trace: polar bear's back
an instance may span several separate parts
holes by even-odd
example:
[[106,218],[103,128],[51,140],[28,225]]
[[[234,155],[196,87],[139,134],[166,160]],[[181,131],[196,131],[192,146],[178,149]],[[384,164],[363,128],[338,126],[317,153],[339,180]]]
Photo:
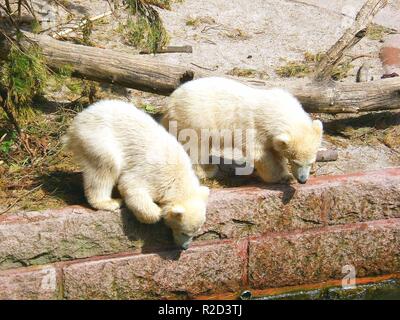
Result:
[[250,88],[239,83],[228,79],[213,77],[208,78],[203,78],[188,82],[183,85],[173,92],[170,98],[170,102],[167,111],[169,118],[173,119],[177,119],[182,122],[186,121],[195,128],[211,128],[220,129],[229,127],[229,124],[233,125],[239,114],[243,114],[242,107],[247,101],[249,94],[251,94]]
[[113,140],[113,144],[117,143],[119,147],[123,148],[128,145],[145,144],[147,140],[150,140],[149,135],[160,134],[160,128],[150,116],[139,110],[131,104],[122,101],[114,100],[103,100],[90,106],[76,116],[71,126],[69,133],[84,142],[88,142],[100,144],[110,142],[107,140]]
[[81,163],[90,159],[115,168],[120,171],[127,167],[134,169],[138,164],[142,170],[146,169],[145,164],[150,156],[154,155],[160,161],[172,154],[177,154],[176,157],[186,157],[184,151],[173,136],[168,133],[165,129],[158,124],[147,114],[137,109],[131,104],[122,101],[114,100],[103,100],[92,105],[76,116],[67,134],[67,146],[77,156]]
[[[102,130],[113,130],[117,134],[121,134],[121,131],[130,134],[130,132],[142,135],[143,129],[153,130],[157,130],[157,125],[151,117],[145,113],[139,110],[132,104],[123,101],[115,100],[103,100],[93,104],[76,116],[73,125],[76,126],[87,126],[88,130],[97,130],[100,126]],[[124,131],[128,129],[128,132]]]
[[[169,107],[167,109],[167,117],[170,119],[179,119],[186,127],[199,128],[254,128],[260,120],[268,122],[270,118],[272,127],[278,126],[283,127],[289,124],[292,125],[303,121],[309,123],[310,119],[296,98],[287,91],[280,89],[269,89],[269,90],[253,88],[231,79],[216,77],[207,77],[188,82],[181,86],[171,95]],[[278,124],[279,121],[285,122],[287,124]]]

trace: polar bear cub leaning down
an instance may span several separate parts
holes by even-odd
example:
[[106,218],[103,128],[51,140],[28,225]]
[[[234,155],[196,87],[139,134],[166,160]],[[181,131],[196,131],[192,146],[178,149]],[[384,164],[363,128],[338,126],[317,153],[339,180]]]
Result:
[[[194,129],[201,138],[201,130],[222,130],[230,132],[237,130],[244,132],[249,129],[254,130],[250,152],[248,141],[242,139],[241,145],[235,145],[245,156],[249,157],[247,161],[254,164],[255,169],[265,182],[287,182],[295,178],[301,183],[305,183],[309,177],[311,167],[316,159],[316,155],[321,143],[323,128],[320,120],[312,120],[295,97],[285,90],[279,89],[266,90],[253,88],[230,79],[215,77],[209,77],[196,80],[185,83],[172,93],[162,124],[167,128],[174,122],[178,133],[186,129]],[[194,159],[196,171],[199,177],[209,177],[216,173],[216,165],[200,163],[199,159]],[[202,139],[200,147],[210,151],[213,146],[208,139]]]
[[208,187],[200,186],[199,181],[192,169],[190,159],[176,139],[148,115],[125,102],[113,100],[104,100],[92,105],[76,116],[63,140],[67,148],[72,151],[83,172],[84,188],[86,197],[90,205],[96,209],[115,210],[121,206],[123,200],[111,198],[113,187],[116,185],[128,208],[134,213],[138,220],[144,223],[154,223],[164,218],[166,224],[172,229],[175,242],[186,250],[192,238],[205,221],[206,207],[209,191]]

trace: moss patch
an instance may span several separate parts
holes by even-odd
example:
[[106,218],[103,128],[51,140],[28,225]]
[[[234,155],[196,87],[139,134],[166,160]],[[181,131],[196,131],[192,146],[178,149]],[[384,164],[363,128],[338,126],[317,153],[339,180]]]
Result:
[[12,44],[11,48],[6,60],[1,66],[1,71],[0,86],[4,87],[7,91],[8,100],[7,103],[16,112],[21,111],[23,107],[28,107],[35,95],[42,93],[49,75],[49,72],[45,64],[44,58],[38,46],[32,45],[23,52],[16,44]]
[[159,111],[154,105],[150,104],[143,104],[139,107],[142,109],[146,112],[150,114],[153,114],[154,115],[159,113]]
[[353,68],[353,65],[349,62],[343,62],[333,68],[331,76],[333,80],[341,80],[347,77],[349,73]]

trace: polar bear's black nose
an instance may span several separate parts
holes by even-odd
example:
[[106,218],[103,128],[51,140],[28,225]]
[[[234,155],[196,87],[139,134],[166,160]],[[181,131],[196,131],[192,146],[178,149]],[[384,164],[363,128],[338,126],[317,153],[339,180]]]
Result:
[[297,181],[301,184],[305,184],[307,182],[307,178],[301,177],[296,179],[298,180]]
[[181,247],[183,250],[187,250],[189,246],[189,243],[185,243],[181,245]]

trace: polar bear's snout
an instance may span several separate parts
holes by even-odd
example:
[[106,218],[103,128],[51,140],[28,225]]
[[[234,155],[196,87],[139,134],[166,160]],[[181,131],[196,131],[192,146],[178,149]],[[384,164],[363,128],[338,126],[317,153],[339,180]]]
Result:
[[311,169],[316,160],[316,157],[312,157],[314,158],[309,158],[305,160],[293,160],[289,160],[290,168],[291,168],[291,172],[294,177],[299,183],[304,184],[308,181],[309,177],[310,177]]
[[187,250],[189,246],[192,241],[193,237],[189,235],[179,232],[175,232],[174,230],[173,234],[174,240],[176,244],[184,250]]
[[299,183],[304,184],[306,183],[309,178],[311,169],[311,165],[299,165],[295,163],[292,163],[292,173],[293,175]]

